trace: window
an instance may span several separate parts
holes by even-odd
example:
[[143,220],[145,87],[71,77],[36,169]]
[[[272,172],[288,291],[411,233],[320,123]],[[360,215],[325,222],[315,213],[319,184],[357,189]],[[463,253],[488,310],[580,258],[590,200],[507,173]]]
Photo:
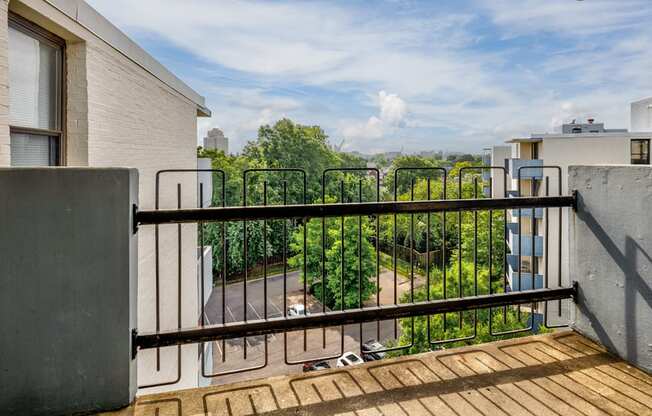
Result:
[[63,51],[64,41],[15,15],[10,15],[8,39],[9,49],[9,81],[10,127],[11,139],[10,146],[12,166],[48,166],[61,164],[62,130]]
[[631,164],[641,164],[650,165],[650,139],[632,139],[631,142]]
[[538,159],[539,157],[539,144],[538,142],[534,142],[532,143],[531,152],[531,159]]

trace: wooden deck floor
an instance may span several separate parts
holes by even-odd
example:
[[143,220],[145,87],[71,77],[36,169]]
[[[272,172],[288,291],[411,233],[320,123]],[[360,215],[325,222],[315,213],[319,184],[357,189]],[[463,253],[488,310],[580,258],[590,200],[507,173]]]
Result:
[[385,415],[398,416],[407,415],[468,416],[543,415],[577,416],[588,415],[652,415],[652,377],[605,352],[602,347],[570,331],[556,333],[385,360],[345,369],[336,369],[296,376],[278,377],[210,388],[189,390],[166,394],[140,397],[132,408],[109,414],[113,416],[270,415],[331,415],[364,416]]

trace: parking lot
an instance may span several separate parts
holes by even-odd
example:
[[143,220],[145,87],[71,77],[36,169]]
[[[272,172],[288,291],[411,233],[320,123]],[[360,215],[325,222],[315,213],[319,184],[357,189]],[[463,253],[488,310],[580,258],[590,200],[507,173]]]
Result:
[[[264,336],[235,339],[222,342],[214,342],[212,350],[213,364],[212,373],[228,373],[213,378],[213,384],[225,384],[247,379],[302,372],[302,364],[287,364],[295,362],[328,358],[329,363],[334,367],[336,358],[346,351],[360,352],[360,341],[375,339],[385,342],[395,337],[395,326],[393,321],[383,321],[378,324],[374,322],[361,325],[346,325],[343,332],[337,327],[304,331],[299,331],[286,334],[273,334],[267,336],[267,344]],[[225,291],[224,318],[225,322],[242,321],[246,313],[247,319],[252,320],[282,316],[284,305],[303,304],[304,299],[303,290],[299,272],[290,272],[287,276],[285,291],[283,285],[283,274],[267,277],[267,310],[265,312],[264,279],[247,281],[245,302],[244,281],[228,284]],[[205,308],[207,323],[222,323],[222,290],[219,286],[214,288]],[[393,272],[385,270],[381,274],[380,280],[381,294],[381,304],[393,303],[394,280]],[[311,295],[306,295],[307,309],[311,312],[322,312],[322,304]],[[409,290],[410,286],[409,280],[399,275],[397,281],[397,297]],[[365,303],[365,306],[375,305],[376,301],[375,296]],[[243,373],[236,370],[254,367],[259,369]],[[401,334],[398,326],[396,336]],[[247,356],[245,360],[245,348]]]

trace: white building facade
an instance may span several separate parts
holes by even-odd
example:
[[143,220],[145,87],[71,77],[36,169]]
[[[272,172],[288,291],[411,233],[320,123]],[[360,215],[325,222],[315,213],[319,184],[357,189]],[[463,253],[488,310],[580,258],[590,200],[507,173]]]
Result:
[[637,132],[648,132],[652,131],[652,97],[651,97],[636,101],[631,104],[631,130]]
[[[630,131],[624,129],[608,130],[600,123],[594,123],[592,119],[585,123],[572,123],[562,126],[561,133],[534,134],[529,137],[508,139],[509,146],[492,146],[491,151],[491,166],[505,167],[506,182],[500,169],[492,169],[492,197],[563,195],[568,195],[568,165],[615,164],[650,164],[650,141],[652,137],[652,128],[645,131],[648,103],[652,103],[652,99],[632,103],[632,124],[638,131]],[[507,276],[511,290],[543,288],[547,282],[550,287],[569,284],[568,229],[568,216],[562,213],[560,218],[560,209],[508,210],[507,229],[507,242],[510,253],[507,258]],[[549,302],[551,325],[556,323],[554,317],[558,317],[557,302]],[[562,310],[563,319],[567,319],[568,310]]]
[[[155,209],[155,196],[156,172],[165,169],[193,169],[197,167],[196,146],[197,118],[210,115],[203,98],[165,68],[82,0],[0,0],[0,155],[0,166],[78,166],[101,167],[123,166],[137,168],[139,172],[139,208]],[[156,256],[154,227],[143,227],[139,232],[139,259],[138,328],[142,331],[161,329],[195,326],[198,318],[197,229],[195,225],[183,225],[179,236],[176,226],[160,227],[159,252]],[[199,367],[196,346],[186,346],[178,356],[176,348],[161,349],[158,362],[155,351],[141,352],[138,362],[140,386],[164,383],[168,386],[143,389],[140,394],[197,386]],[[162,208],[197,207],[197,174],[170,174],[161,180],[158,205]],[[157,285],[159,289],[158,309],[156,299]],[[180,305],[177,300],[180,294],[184,300]],[[192,277],[179,280],[179,275]]]

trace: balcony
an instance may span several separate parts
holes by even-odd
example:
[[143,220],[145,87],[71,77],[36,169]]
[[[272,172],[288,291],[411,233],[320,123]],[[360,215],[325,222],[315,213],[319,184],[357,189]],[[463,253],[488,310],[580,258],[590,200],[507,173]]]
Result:
[[587,414],[638,415],[649,414],[652,409],[652,377],[610,354],[600,345],[571,331],[561,332],[440,351],[293,376],[248,380],[236,384],[139,397],[134,405],[119,412],[105,413],[104,416],[148,415],[171,416],[226,415],[230,416],[261,415],[508,415],[580,414],[576,408]]
[[512,158],[508,160],[508,172],[514,180],[517,180],[519,176],[519,170],[521,179],[543,179],[543,160],[539,159],[522,159]]
[[[507,223],[508,233],[508,245],[512,254],[517,255],[519,254],[519,247],[522,243],[522,248],[520,252],[522,256],[533,256],[532,245],[532,235],[524,234],[519,237],[519,223]],[[534,256],[539,257],[543,256],[543,236],[538,236],[534,236]]]
[[[519,216],[525,218],[532,218],[532,209],[525,209],[517,210],[519,209],[515,209],[510,211],[513,218],[518,218]],[[544,214],[544,209],[542,208],[534,208],[534,218],[539,219],[543,218]]]
[[520,272],[520,277],[519,279],[518,255],[507,255],[508,271],[508,279],[511,289],[515,291],[524,290],[540,289],[543,288],[543,275],[539,274],[534,274],[534,287],[531,270],[529,266],[526,268],[524,263],[523,271]]
[[[12,203],[0,206],[0,218],[24,218],[25,207],[31,207],[29,221],[7,221],[0,242],[7,250],[1,271],[12,278],[5,280],[0,299],[11,313],[0,316],[11,342],[1,343],[0,406],[6,414],[90,414],[124,408],[104,415],[153,415],[426,414],[652,414],[652,383],[649,346],[651,304],[652,221],[644,210],[628,210],[627,215],[606,201],[625,201],[633,207],[645,206],[650,194],[633,194],[621,184],[645,182],[643,189],[652,189],[651,167],[569,167],[572,196],[551,197],[368,202],[137,210],[138,176],[131,170],[10,170],[12,174],[0,174],[0,188],[13,189]],[[492,252],[472,238],[483,228],[474,214],[456,217],[471,234],[473,252],[438,278],[407,267],[408,277],[386,269],[369,277],[379,290],[362,300],[362,274],[349,274],[347,284],[354,287],[355,297],[346,307],[326,308],[295,272],[276,275],[262,277],[225,284],[214,278],[211,296],[216,307],[210,320],[199,319],[186,326],[175,319],[172,324],[137,328],[137,311],[148,309],[138,301],[138,238],[152,242],[154,258],[176,258],[158,249],[157,238],[180,242],[183,226],[196,233],[196,225],[282,221],[281,235],[291,220],[305,232],[294,239],[322,259],[337,259],[328,278],[337,278],[338,254],[346,252],[343,244],[324,253],[324,238],[313,238],[322,227],[358,235],[365,219],[370,228],[379,217],[451,214],[534,207],[563,208],[573,223],[568,240],[571,269],[562,281],[577,280],[571,284],[540,288],[538,274],[515,290],[496,286],[491,269]],[[161,375],[158,385],[137,387],[138,373],[160,358],[161,367],[197,375],[197,362],[213,384],[203,389],[178,385],[173,371]],[[340,360],[363,351],[370,334],[394,332],[395,343],[385,342],[386,354],[372,362],[345,364]],[[161,281],[176,284],[171,310],[195,302],[181,284],[195,281],[196,276],[184,276],[181,262],[172,261],[171,279]],[[317,360],[342,367],[301,373],[303,366]],[[21,243],[24,234],[38,235],[40,256],[28,256],[33,242]],[[561,306],[574,312],[571,330],[552,331],[566,322]],[[56,339],[49,348],[35,348],[34,339]],[[436,285],[459,281],[460,293]],[[348,271],[358,271],[364,255],[357,255]],[[411,320],[418,324],[419,336],[409,339]],[[551,333],[532,336],[539,324],[551,329]],[[156,317],[158,302],[149,302],[151,319]],[[371,242],[360,239],[348,243],[347,249]],[[92,223],[93,233],[74,232]],[[188,247],[196,266],[195,240]],[[542,312],[518,306],[540,304]],[[509,224],[511,234],[518,236],[518,224]],[[515,269],[513,253],[508,260],[513,277]],[[559,318],[551,325],[550,314],[559,311]],[[487,270],[478,267],[483,258],[488,259]],[[189,352],[192,360],[181,360],[181,352]],[[60,198],[67,192],[85,197]],[[487,334],[502,340],[486,343]],[[491,237],[502,244],[503,233]],[[23,189],[27,178],[35,187]],[[99,234],[103,250],[95,249]],[[38,204],[45,194],[50,204]],[[54,228],[39,231],[45,223]]]
[[[531,218],[533,209],[525,209],[517,210],[519,209],[514,209],[510,211],[512,217],[518,218],[520,216],[526,218]],[[534,208],[534,216],[537,220],[543,218],[544,214],[544,208]],[[508,191],[507,196],[511,198],[519,196],[517,191]]]

